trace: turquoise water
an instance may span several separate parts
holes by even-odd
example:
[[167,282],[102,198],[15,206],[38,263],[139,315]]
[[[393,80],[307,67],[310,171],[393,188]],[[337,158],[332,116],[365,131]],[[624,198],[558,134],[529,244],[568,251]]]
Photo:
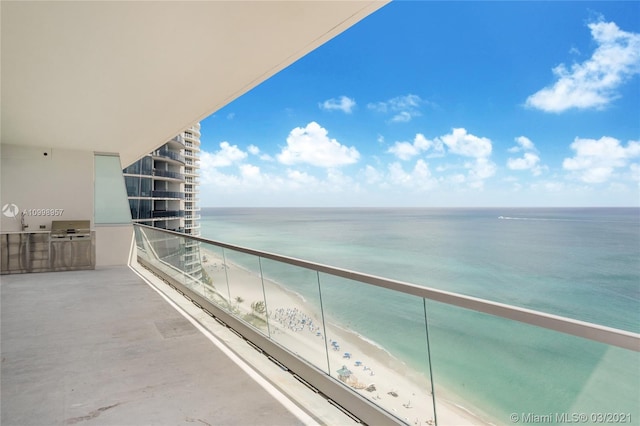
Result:
[[[621,209],[214,209],[204,208],[201,221],[203,237],[464,294],[640,333],[640,209]],[[428,301],[427,306],[432,364],[437,397],[449,397],[447,390],[463,399],[456,402],[498,424],[510,424],[509,414],[631,412],[633,423],[638,423],[640,391],[640,363],[636,353]],[[353,329],[402,358],[407,364],[424,373],[429,369],[421,334],[420,306],[403,296],[343,283],[327,296],[328,310],[333,319]],[[351,304],[355,297],[359,302],[355,310]],[[304,295],[305,288],[294,289]]]

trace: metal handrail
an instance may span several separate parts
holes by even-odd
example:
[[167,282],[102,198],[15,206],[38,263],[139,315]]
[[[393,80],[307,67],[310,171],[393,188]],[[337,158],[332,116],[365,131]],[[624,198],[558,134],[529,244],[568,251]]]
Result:
[[619,347],[640,352],[640,334],[605,326],[501,303],[445,291],[396,280],[381,277],[295,258],[262,251],[195,236],[164,230],[140,224],[133,224],[140,227],[164,232],[189,239],[248,254],[356,281],[447,304],[532,325]]

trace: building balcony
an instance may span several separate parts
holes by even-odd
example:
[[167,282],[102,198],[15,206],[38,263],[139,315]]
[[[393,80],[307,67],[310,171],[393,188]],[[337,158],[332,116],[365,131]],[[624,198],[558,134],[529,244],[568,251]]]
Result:
[[155,218],[180,218],[184,217],[185,213],[184,211],[180,210],[153,210],[152,213],[152,217]]
[[173,179],[181,181],[184,181],[185,177],[182,173],[164,170],[154,169],[153,172],[153,176],[165,178]]
[[177,199],[184,199],[186,195],[182,192],[170,191],[157,191],[155,190],[151,192],[151,196],[155,198]]
[[195,155],[199,154],[200,150],[200,148],[199,143],[197,143],[191,142],[190,146],[186,146],[185,149],[185,154],[194,155]]
[[160,149],[153,152],[152,156],[154,160],[163,159],[170,159],[184,165],[185,163],[185,157],[177,152],[171,151],[167,149]]
[[168,141],[167,143],[173,144],[177,144],[181,146],[185,146],[185,141],[182,135],[178,135]]

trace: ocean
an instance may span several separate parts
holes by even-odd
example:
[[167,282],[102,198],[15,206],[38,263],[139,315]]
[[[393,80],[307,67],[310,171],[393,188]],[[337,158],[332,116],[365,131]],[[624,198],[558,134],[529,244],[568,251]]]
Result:
[[[201,235],[206,238],[467,295],[640,333],[640,208],[488,208],[484,209],[410,208],[202,208]],[[429,301],[427,305],[431,362],[437,398],[448,399],[494,424],[512,424],[511,416],[562,415],[609,413],[629,413],[633,424],[640,423],[640,358],[637,353]],[[342,286],[332,305],[331,318],[392,353],[415,370],[428,375],[428,361],[419,343],[421,325],[411,323],[416,306],[402,308],[405,298],[356,286]],[[385,316],[385,306],[394,306],[394,315]],[[595,417],[586,423],[599,423]],[[293,289],[304,296],[304,289]]]

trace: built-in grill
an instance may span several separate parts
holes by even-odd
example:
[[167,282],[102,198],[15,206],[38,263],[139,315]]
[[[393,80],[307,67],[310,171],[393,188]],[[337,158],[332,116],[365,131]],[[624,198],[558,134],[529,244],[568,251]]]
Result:
[[57,240],[64,239],[68,240],[79,239],[87,239],[91,237],[90,222],[89,220],[75,220],[71,221],[52,221],[51,228],[50,237]]
[[66,221],[52,221],[50,236],[50,267],[55,270],[95,269],[95,254],[94,233],[91,232],[89,220],[68,220]]

